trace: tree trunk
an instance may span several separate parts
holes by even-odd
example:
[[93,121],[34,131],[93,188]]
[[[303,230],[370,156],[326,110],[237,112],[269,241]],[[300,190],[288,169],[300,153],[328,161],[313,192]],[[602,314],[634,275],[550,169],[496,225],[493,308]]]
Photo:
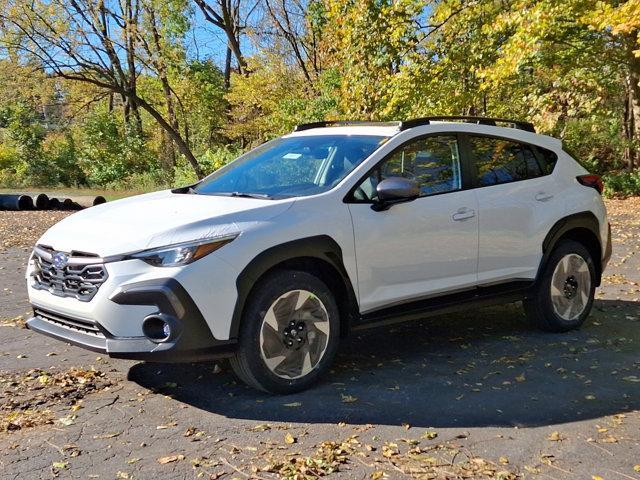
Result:
[[226,91],[230,88],[230,84],[231,66],[232,52],[230,47],[228,43],[227,44],[225,61],[224,76],[224,86]]
[[628,76],[625,80],[625,93],[623,119],[623,136],[625,144],[623,155],[623,160],[629,170],[632,170],[635,162],[634,154],[634,150],[632,149],[633,133],[632,99],[631,90],[631,81]]
[[631,171],[637,166],[635,161],[640,143],[640,59],[634,53],[638,37],[637,33],[628,36],[627,43],[627,61],[629,90],[630,126],[630,137],[632,140],[631,151],[628,160],[628,169]]
[[167,133],[176,145],[180,153],[184,155],[192,167],[196,175],[199,179],[204,177],[204,174],[197,160],[191,151],[187,143],[178,130],[172,127],[168,121],[150,104],[140,97],[135,98],[136,103],[154,118]]

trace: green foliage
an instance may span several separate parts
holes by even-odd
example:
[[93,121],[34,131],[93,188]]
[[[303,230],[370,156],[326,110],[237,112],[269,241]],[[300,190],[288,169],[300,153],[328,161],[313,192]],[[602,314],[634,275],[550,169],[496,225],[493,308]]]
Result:
[[143,173],[154,165],[149,151],[145,149],[144,140],[139,134],[119,124],[115,116],[106,112],[91,115],[81,129],[82,145],[79,154],[79,163],[87,173],[88,182],[92,186],[108,185],[112,183],[123,179],[132,174]]
[[629,196],[640,195],[640,170],[630,172],[629,171],[606,174],[603,178],[605,185],[604,195],[608,197],[621,196],[625,197]]
[[248,66],[252,72],[249,76],[233,75],[230,89],[226,96],[231,108],[232,122],[226,127],[227,134],[230,138],[239,140],[241,144],[258,144],[279,135],[289,132],[298,124],[334,116],[337,103],[335,92],[337,81],[335,70],[327,70],[319,77],[315,91],[310,89],[301,72],[275,55],[265,54],[248,59]]
[[[242,150],[232,147],[226,146],[207,150],[198,159],[202,167],[205,174],[207,175],[222,167],[242,154]],[[194,183],[198,180],[193,171],[185,161],[181,161],[174,167],[174,175],[173,186],[186,186]]]
[[620,127],[619,120],[595,117],[584,119],[573,119],[566,121],[561,132],[550,132],[563,137],[564,147],[590,172],[602,175],[612,170],[617,170],[625,167],[622,161],[625,144],[618,134]]

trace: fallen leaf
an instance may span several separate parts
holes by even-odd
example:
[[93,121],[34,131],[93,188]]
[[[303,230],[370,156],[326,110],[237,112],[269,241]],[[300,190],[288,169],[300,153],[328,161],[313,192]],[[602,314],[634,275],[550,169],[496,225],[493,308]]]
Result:
[[177,455],[175,455],[164,457],[157,459],[158,463],[162,465],[179,461],[184,460],[185,456],[181,454]]
[[354,396],[350,395],[346,395],[342,394],[341,397],[341,401],[344,403],[353,403],[358,401],[358,398]]
[[547,438],[547,440],[552,441],[561,441],[566,439],[566,438],[562,436],[559,432],[555,431],[554,430]]
[[76,415],[68,415],[64,417],[58,419],[59,423],[60,423],[64,426],[69,426],[73,424],[76,417]]
[[271,429],[271,426],[268,424],[260,424],[251,428],[250,431],[257,432],[262,432],[267,431]]
[[515,377],[515,380],[518,382],[523,382],[527,379],[526,378],[524,373],[522,373],[522,374]]
[[284,438],[286,444],[292,444],[296,443],[296,438],[294,437],[289,433],[288,432],[285,436],[285,440]]
[[53,468],[60,470],[65,469],[67,468],[68,464],[68,462],[53,462]]

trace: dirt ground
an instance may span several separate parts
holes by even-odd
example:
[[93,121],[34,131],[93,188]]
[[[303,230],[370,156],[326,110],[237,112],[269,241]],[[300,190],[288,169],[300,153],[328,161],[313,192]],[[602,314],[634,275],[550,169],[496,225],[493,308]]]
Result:
[[493,307],[370,331],[344,340],[334,368],[319,386],[303,393],[285,397],[263,395],[238,383],[225,363],[173,365],[111,360],[23,329],[29,309],[24,284],[24,269],[31,247],[39,235],[64,214],[45,212],[0,212],[0,479],[73,478],[124,479],[130,478],[299,479],[325,476],[354,479],[443,478],[640,479],[640,198],[608,201],[615,248],[592,314],[581,330],[564,334],[543,334],[526,326],[520,305]]

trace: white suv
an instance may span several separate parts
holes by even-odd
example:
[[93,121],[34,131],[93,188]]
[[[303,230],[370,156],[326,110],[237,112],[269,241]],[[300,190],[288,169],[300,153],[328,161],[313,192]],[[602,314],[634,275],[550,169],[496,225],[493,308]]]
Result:
[[299,126],[293,133],[264,144],[190,187],[138,196],[90,208],[68,217],[47,231],[36,245],[27,270],[29,296],[35,312],[27,324],[30,329],[113,357],[165,361],[190,361],[229,357],[236,374],[249,385],[274,393],[296,392],[311,385],[332,363],[340,338],[353,330],[391,319],[424,317],[426,313],[479,303],[523,301],[528,317],[542,329],[557,332],[579,327],[587,316],[612,247],[600,179],[585,170],[563,150],[560,140],[534,133],[532,124],[507,120],[466,117],[439,117],[386,123],[324,122]]

